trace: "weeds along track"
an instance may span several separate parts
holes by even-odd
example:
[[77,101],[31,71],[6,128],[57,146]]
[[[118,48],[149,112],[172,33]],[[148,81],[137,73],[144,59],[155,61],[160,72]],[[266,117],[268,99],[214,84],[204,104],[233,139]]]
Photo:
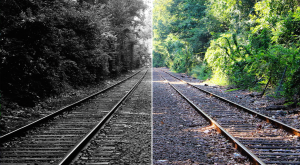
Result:
[[143,70],[116,84],[77,102],[65,107],[50,115],[10,133],[0,137],[1,143],[0,154],[0,165],[13,164],[69,164],[70,162],[92,137],[110,117],[114,112],[137,86],[144,77],[148,70]]
[[300,140],[299,136],[300,130],[297,129],[282,123],[276,120],[255,112],[244,107],[238,105],[230,101],[229,102],[222,98],[218,98],[218,96],[207,92],[203,92],[189,84],[170,74],[165,72],[161,72],[164,78],[185,97],[192,102],[194,106],[207,115],[212,124],[216,126],[218,130],[227,136],[241,152],[250,158],[253,162],[253,164],[300,164]]

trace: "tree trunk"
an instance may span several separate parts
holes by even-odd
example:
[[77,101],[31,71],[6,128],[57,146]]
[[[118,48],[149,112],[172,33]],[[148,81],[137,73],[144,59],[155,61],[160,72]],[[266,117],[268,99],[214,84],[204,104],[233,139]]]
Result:
[[270,77],[262,93],[261,92],[261,96],[263,96],[270,82],[271,78],[272,77]]

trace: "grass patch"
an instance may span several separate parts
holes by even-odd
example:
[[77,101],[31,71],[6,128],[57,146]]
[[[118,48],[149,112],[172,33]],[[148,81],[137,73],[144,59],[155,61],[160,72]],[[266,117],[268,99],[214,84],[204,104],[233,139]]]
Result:
[[285,106],[289,106],[295,103],[293,102],[288,102],[283,105]]
[[239,90],[239,88],[235,88],[233,89],[227,90],[224,92],[230,92],[234,91]]

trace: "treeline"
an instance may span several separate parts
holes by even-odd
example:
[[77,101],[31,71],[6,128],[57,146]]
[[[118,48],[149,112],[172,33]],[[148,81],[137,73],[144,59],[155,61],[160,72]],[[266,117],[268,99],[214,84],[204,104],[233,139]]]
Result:
[[[2,0],[0,12],[0,75],[1,79],[0,84],[0,88],[1,96],[25,106],[34,106],[35,102],[49,96],[60,93],[70,87],[75,88],[96,83],[108,76],[113,76],[131,69],[139,67],[146,61],[146,54],[134,54],[133,51],[143,53],[148,46],[142,45],[137,41],[142,37],[147,37],[140,29],[143,24],[145,16],[142,11],[147,7],[142,0],[81,0],[77,1],[69,0]],[[134,50],[136,48],[141,50]]]
[[299,50],[300,42],[300,3],[295,0],[213,0],[155,0],[154,7],[154,48],[153,53],[154,57],[153,61],[155,66],[166,66],[177,72],[184,72],[194,75],[201,79],[206,79],[211,78],[210,81],[218,84],[229,85],[234,85],[240,88],[248,88],[262,91],[264,94],[266,87],[272,90],[270,93],[274,95],[282,95],[291,98],[300,94],[300,54]]

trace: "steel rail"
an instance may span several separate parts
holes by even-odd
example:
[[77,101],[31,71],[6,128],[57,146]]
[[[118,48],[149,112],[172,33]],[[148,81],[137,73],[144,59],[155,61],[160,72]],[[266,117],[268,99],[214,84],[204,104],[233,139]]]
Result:
[[75,147],[71,149],[62,160],[62,161],[59,162],[59,165],[67,165],[71,163],[76,157],[80,152],[90,141],[98,132],[104,125],[114,113],[120,106],[129,96],[130,94],[134,92],[137,87],[141,82],[144,78],[148,71],[148,69],[144,74],[139,80],[121,100],[108,112],[94,128],[78,143],[77,143]]
[[166,80],[171,87],[178,93],[179,93],[181,97],[185,99],[190,105],[208,121],[215,127],[218,132],[222,134],[231,142],[232,142],[234,147],[238,150],[244,155],[251,159],[254,164],[255,165],[265,165],[265,163],[255,155],[246,147],[235,138],[229,133],[220,125],[207,114],[196,105],[190,100],[185,96],[174,86],[167,80],[162,76],[161,77],[165,80]]
[[53,113],[50,114],[44,117],[26,125],[13,131],[6,134],[2,136],[0,136],[0,144],[4,143],[14,137],[19,136],[20,136],[25,132],[41,124],[46,122],[63,113],[70,110],[74,107],[79,105],[96,96],[120,84],[136,75],[142,71],[140,70],[132,75],[112,85],[104,89],[82,99],[73,103],[63,107]]
[[164,72],[177,79],[199,90],[215,97],[219,99],[237,107],[251,114],[255,115],[261,119],[278,127],[285,130],[286,131],[300,137],[300,130],[296,128],[290,126],[280,121],[269,117],[260,113],[243,106],[237,103],[231,101],[223,97],[217,95],[213,93],[201,88],[191,84],[167,72],[163,71]]

